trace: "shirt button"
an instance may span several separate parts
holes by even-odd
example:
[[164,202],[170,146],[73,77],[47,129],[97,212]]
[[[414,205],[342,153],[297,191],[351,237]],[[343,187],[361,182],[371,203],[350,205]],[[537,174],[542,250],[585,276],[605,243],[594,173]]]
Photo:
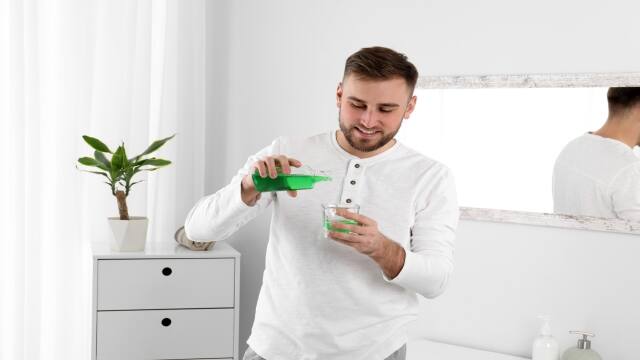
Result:
[[360,166],[360,164],[355,164],[355,168],[359,168]]
[[346,199],[347,204],[348,203],[351,203],[353,201],[350,199]]
[[350,183],[351,185],[355,185],[356,183],[356,181],[355,180],[351,180]]

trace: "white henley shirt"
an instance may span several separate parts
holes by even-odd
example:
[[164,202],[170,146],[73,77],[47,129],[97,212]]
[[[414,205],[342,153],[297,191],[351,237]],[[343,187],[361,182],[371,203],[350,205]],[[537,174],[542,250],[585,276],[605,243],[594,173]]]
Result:
[[562,151],[556,161],[553,174],[553,189],[554,209],[556,213],[599,217],[604,218],[620,218],[629,220],[640,221],[640,159],[629,146],[617,140],[603,137],[593,134],[587,133],[570,142]]
[[[416,293],[432,299],[443,292],[453,268],[454,239],[459,213],[453,176],[447,167],[416,152],[397,142],[391,148],[376,156],[362,159],[349,154],[338,145],[334,131],[305,139],[278,138],[272,144],[250,158],[228,185],[214,194],[202,198],[189,213],[185,223],[186,235],[193,240],[224,240],[272,203],[273,209],[262,285],[259,296],[251,335],[247,343],[260,355],[269,360],[289,359],[356,360],[384,359],[407,342],[406,326],[417,317],[418,303]],[[360,204],[360,213],[377,221],[380,232],[405,248],[406,258],[402,270],[394,279],[388,280],[374,261],[350,247],[323,237],[321,203],[347,203]],[[291,198],[284,192],[264,193],[255,206],[249,207],[241,200],[240,191],[241,181],[256,160],[270,154],[283,154],[299,160],[304,164],[327,172],[333,181],[317,183],[312,190],[299,191],[297,198]]]

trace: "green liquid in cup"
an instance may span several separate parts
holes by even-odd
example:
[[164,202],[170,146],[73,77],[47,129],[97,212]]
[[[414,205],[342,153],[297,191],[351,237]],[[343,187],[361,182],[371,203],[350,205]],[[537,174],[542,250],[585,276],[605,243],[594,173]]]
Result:
[[358,222],[354,220],[345,219],[343,220],[325,220],[324,225],[324,229],[335,232],[344,233],[349,233],[350,231],[346,229],[342,229],[334,228],[334,227],[330,225],[334,222],[336,222],[349,225],[358,225]]
[[262,178],[257,171],[252,176],[252,177],[256,190],[260,192],[268,192],[290,190],[299,190],[312,189],[315,183],[322,181],[328,181],[332,179],[327,176],[321,176],[297,174],[288,174],[278,173],[275,179],[268,177]]

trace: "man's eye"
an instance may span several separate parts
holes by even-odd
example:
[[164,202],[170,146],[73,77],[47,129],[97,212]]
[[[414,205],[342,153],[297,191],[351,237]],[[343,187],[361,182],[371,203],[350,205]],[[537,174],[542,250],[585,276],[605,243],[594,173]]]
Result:
[[359,104],[351,103],[352,106],[358,109],[365,109],[366,107],[365,105],[361,104]]
[[381,107],[380,112],[387,113],[391,112],[393,110],[386,108],[382,108]]

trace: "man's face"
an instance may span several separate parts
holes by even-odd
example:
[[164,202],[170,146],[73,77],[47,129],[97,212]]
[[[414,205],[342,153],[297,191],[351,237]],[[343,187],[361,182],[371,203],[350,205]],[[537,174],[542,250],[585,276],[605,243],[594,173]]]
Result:
[[341,131],[351,147],[360,152],[372,152],[382,147],[391,141],[399,130],[403,119],[408,119],[414,108],[416,100],[416,96],[411,96],[405,80],[399,77],[386,80],[376,80],[362,79],[355,75],[348,75],[338,87],[337,92],[337,105],[339,109],[339,123]]

